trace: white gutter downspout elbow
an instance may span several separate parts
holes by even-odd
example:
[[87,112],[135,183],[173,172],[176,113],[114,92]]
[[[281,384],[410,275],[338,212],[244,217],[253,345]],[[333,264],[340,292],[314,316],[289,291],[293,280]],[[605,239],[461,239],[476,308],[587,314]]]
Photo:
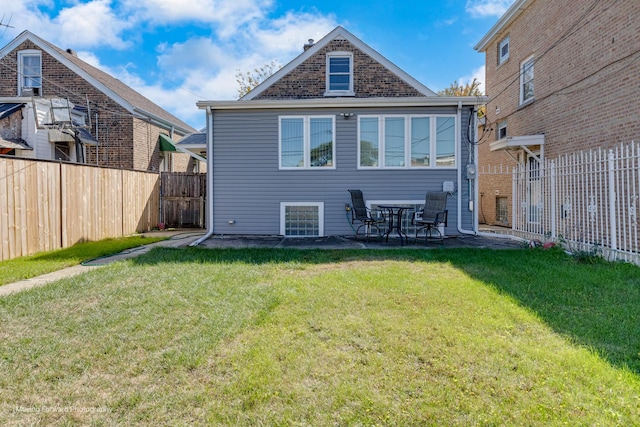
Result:
[[206,217],[207,232],[204,236],[191,243],[189,246],[197,246],[204,241],[211,237],[214,233],[214,219],[213,208],[214,204],[213,199],[213,122],[213,115],[211,107],[207,105],[206,109],[207,141],[207,219]]
[[[458,165],[458,192],[457,215],[457,227],[459,232],[463,234],[468,234],[477,235],[477,230],[467,230],[462,228],[462,192],[460,188],[462,180],[462,165]],[[460,138],[462,127],[461,119],[462,115],[462,102],[459,100],[457,111],[457,122],[459,131],[457,137]],[[469,153],[470,158],[477,159],[477,131],[475,127],[473,131],[474,139],[472,146],[473,154]],[[474,228],[477,228],[475,219],[476,217],[475,212],[477,208],[475,205],[472,212]],[[477,179],[474,179],[473,192],[477,193]],[[469,185],[469,201],[473,201],[472,194],[471,185]],[[474,107],[474,116],[473,125],[476,126],[477,115]]]

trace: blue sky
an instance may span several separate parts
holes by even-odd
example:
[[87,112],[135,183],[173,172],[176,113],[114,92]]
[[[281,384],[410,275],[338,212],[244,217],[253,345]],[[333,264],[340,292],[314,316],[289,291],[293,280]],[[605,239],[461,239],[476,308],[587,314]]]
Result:
[[0,19],[14,28],[0,27],[0,45],[5,45],[23,31],[28,30],[64,49],[74,49],[82,59],[110,73],[196,128],[204,126],[204,113],[195,107],[197,100],[228,100],[237,98],[236,71],[250,71],[272,61],[284,65],[297,56],[308,39],[320,39],[339,24],[408,73],[434,91],[446,88],[455,80],[464,83],[476,78],[484,82],[484,56],[472,49],[514,0],[447,0],[417,1],[363,0],[310,2],[283,0],[107,0],[83,1],[23,0],[1,2]]

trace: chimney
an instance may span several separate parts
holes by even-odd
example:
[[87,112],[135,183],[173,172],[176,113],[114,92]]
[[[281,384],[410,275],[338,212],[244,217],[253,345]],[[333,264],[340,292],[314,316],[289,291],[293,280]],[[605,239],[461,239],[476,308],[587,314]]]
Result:
[[306,51],[314,45],[314,39],[310,39],[309,38],[308,43],[304,44],[303,48],[305,52]]
[[66,48],[66,52],[72,56],[77,57],[77,52],[72,49],[68,48],[67,50]]

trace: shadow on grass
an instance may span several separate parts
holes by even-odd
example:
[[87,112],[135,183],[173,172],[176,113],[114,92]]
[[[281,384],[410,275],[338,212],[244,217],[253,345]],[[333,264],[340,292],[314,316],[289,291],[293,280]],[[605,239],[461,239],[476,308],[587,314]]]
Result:
[[529,309],[554,330],[579,344],[592,348],[613,365],[628,369],[640,376],[640,268],[629,264],[598,262],[591,264],[580,263],[560,250],[545,251],[537,249],[505,250],[475,249],[440,249],[424,251],[407,250],[321,250],[273,249],[205,249],[195,248],[177,249],[157,248],[146,254],[135,258],[132,262],[142,264],[155,264],[167,262],[206,263],[241,263],[245,264],[290,263],[322,264],[358,260],[400,260],[416,262],[441,262],[448,263],[477,280],[512,298],[521,305]]
[[165,238],[150,238],[142,236],[129,237],[109,239],[105,239],[98,241],[91,241],[81,242],[67,248],[32,255],[26,258],[29,261],[37,262],[40,261],[77,261],[90,259],[96,257],[108,255],[117,253],[121,251],[158,241],[165,240]]

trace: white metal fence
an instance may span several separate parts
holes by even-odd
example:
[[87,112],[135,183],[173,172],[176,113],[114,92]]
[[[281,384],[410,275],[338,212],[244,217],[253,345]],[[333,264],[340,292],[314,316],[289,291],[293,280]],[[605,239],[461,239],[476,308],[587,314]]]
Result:
[[534,159],[526,164],[519,164],[513,171],[512,221],[514,234],[528,239],[561,242],[571,250],[598,254],[610,260],[621,260],[640,264],[640,251],[638,231],[638,216],[640,192],[640,144],[632,142],[607,150],[602,149],[563,156],[552,160],[544,160],[541,164]]

